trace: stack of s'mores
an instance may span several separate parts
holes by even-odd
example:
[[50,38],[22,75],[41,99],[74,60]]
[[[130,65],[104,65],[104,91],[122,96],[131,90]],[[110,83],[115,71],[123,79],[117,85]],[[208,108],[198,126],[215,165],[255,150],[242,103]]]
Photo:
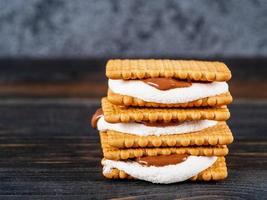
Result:
[[225,161],[225,157],[228,153],[227,145],[233,142],[233,136],[225,121],[231,116],[226,106],[231,103],[232,99],[226,82],[231,78],[231,72],[224,63],[217,62],[178,60],[150,60],[109,60],[106,67],[106,75],[108,79],[108,96],[102,99],[102,109],[97,111],[92,120],[92,125],[99,130],[104,157],[102,160],[103,174],[106,178],[119,179],[133,178],[151,182],[165,184],[190,180],[221,180],[227,178],[227,169]]

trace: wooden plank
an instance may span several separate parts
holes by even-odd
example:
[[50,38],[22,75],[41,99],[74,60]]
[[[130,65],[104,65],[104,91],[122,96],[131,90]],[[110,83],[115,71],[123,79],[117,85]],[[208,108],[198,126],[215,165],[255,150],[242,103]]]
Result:
[[[108,59],[109,58],[93,58],[83,59],[57,58],[37,59],[23,58],[19,59],[13,58],[8,59],[0,58],[0,83],[23,82],[34,82],[32,81],[41,82],[54,82],[63,81],[68,82],[88,80],[92,78],[104,78],[103,76],[105,69],[105,65]],[[207,60],[216,60],[224,62],[228,65],[232,72],[234,78],[238,80],[265,80],[267,73],[267,58],[262,57],[244,58],[215,58],[202,58],[204,57],[199,58],[195,57],[194,59]],[[167,57],[168,59],[191,59],[183,57],[184,58],[172,57],[174,58]],[[97,73],[101,76],[91,76],[91,74],[97,74]],[[162,56],[161,58],[166,58],[166,57]]]
[[[108,88],[106,80],[95,80],[93,79],[88,81],[66,82],[61,83],[61,82],[54,83],[49,82],[45,83],[40,82],[20,83],[0,83],[0,97],[11,97],[15,98],[28,97],[43,98],[41,97],[60,98],[64,97],[81,98],[97,98],[105,96]],[[256,80],[246,81],[242,81],[234,80],[229,83],[231,94],[236,98],[267,98],[267,92],[262,92],[267,90],[267,81]],[[94,76],[104,76],[104,74],[97,74]]]
[[[71,97],[88,98],[105,96],[107,89],[107,81],[105,77],[105,64],[108,59],[104,58],[100,59],[0,59],[0,97],[63,97]],[[239,98],[267,98],[267,93],[262,91],[267,91],[267,83],[266,79],[267,73],[267,58],[231,58],[219,59],[215,58],[212,60],[219,60],[225,62],[230,68],[234,77],[230,82],[230,88],[234,97]]]
[[3,97],[59,97],[73,97],[86,98],[99,97],[104,96],[107,90],[107,81],[100,81],[90,80],[92,81],[84,82],[62,83],[14,83],[0,84],[0,96]]
[[229,169],[229,178],[223,182],[195,183],[188,182],[168,185],[157,185],[135,180],[129,181],[113,181],[104,179],[101,174],[102,170],[100,165],[101,153],[97,131],[92,129],[89,125],[89,119],[91,115],[100,104],[96,101],[60,99],[56,100],[44,99],[34,100],[7,99],[0,101],[0,111],[1,115],[0,126],[0,198],[7,199],[50,199],[107,199],[111,198],[118,199],[174,199],[178,198],[185,199],[237,199],[263,199],[267,193],[267,134],[267,125],[264,121],[267,117],[267,102],[263,101],[254,102],[237,100],[230,108],[233,116],[229,122],[235,136],[235,142],[230,147],[230,154],[227,158]]

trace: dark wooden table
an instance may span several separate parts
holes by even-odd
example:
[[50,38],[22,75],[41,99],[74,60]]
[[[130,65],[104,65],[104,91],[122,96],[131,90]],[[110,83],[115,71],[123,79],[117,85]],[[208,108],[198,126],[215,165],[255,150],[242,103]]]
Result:
[[0,101],[0,112],[1,116],[0,125],[0,199],[105,199],[109,198],[120,199],[220,199],[266,199],[267,191],[267,101],[236,101],[230,108],[233,116],[229,122],[235,137],[235,141],[230,147],[230,153],[227,159],[229,170],[229,176],[227,180],[220,182],[189,182],[166,185],[158,185],[140,181],[113,181],[104,179],[101,173],[102,169],[100,165],[101,153],[97,131],[90,128],[89,123],[90,116],[98,106],[98,100],[60,99],[5,99]]

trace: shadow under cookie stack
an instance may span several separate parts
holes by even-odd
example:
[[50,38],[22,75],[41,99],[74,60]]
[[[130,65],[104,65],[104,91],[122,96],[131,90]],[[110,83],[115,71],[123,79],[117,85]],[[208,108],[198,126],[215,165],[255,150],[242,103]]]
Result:
[[228,153],[227,145],[233,142],[233,136],[226,122],[230,115],[227,105],[231,103],[232,99],[226,82],[231,78],[231,72],[224,63],[218,62],[179,60],[136,60],[109,60],[106,66],[106,74],[109,88],[107,97],[102,99],[102,108],[97,111],[92,119],[92,127],[99,129],[104,158],[101,162],[103,166],[103,175],[110,179],[138,179],[156,183],[166,184],[188,180],[202,180],[206,181],[217,180],[224,180],[227,176],[225,157]]

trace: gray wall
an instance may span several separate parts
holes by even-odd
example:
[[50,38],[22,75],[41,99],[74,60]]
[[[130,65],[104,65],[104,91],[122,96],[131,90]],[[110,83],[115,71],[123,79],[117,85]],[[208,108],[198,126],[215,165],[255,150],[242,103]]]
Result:
[[218,1],[212,0],[183,0],[178,1],[170,0],[83,0],[0,0],[0,58],[12,57],[16,58],[21,57],[45,58],[62,57],[82,58],[95,57],[158,57],[163,56],[174,57],[234,57],[238,56],[249,57],[267,56],[267,0],[222,0]]

